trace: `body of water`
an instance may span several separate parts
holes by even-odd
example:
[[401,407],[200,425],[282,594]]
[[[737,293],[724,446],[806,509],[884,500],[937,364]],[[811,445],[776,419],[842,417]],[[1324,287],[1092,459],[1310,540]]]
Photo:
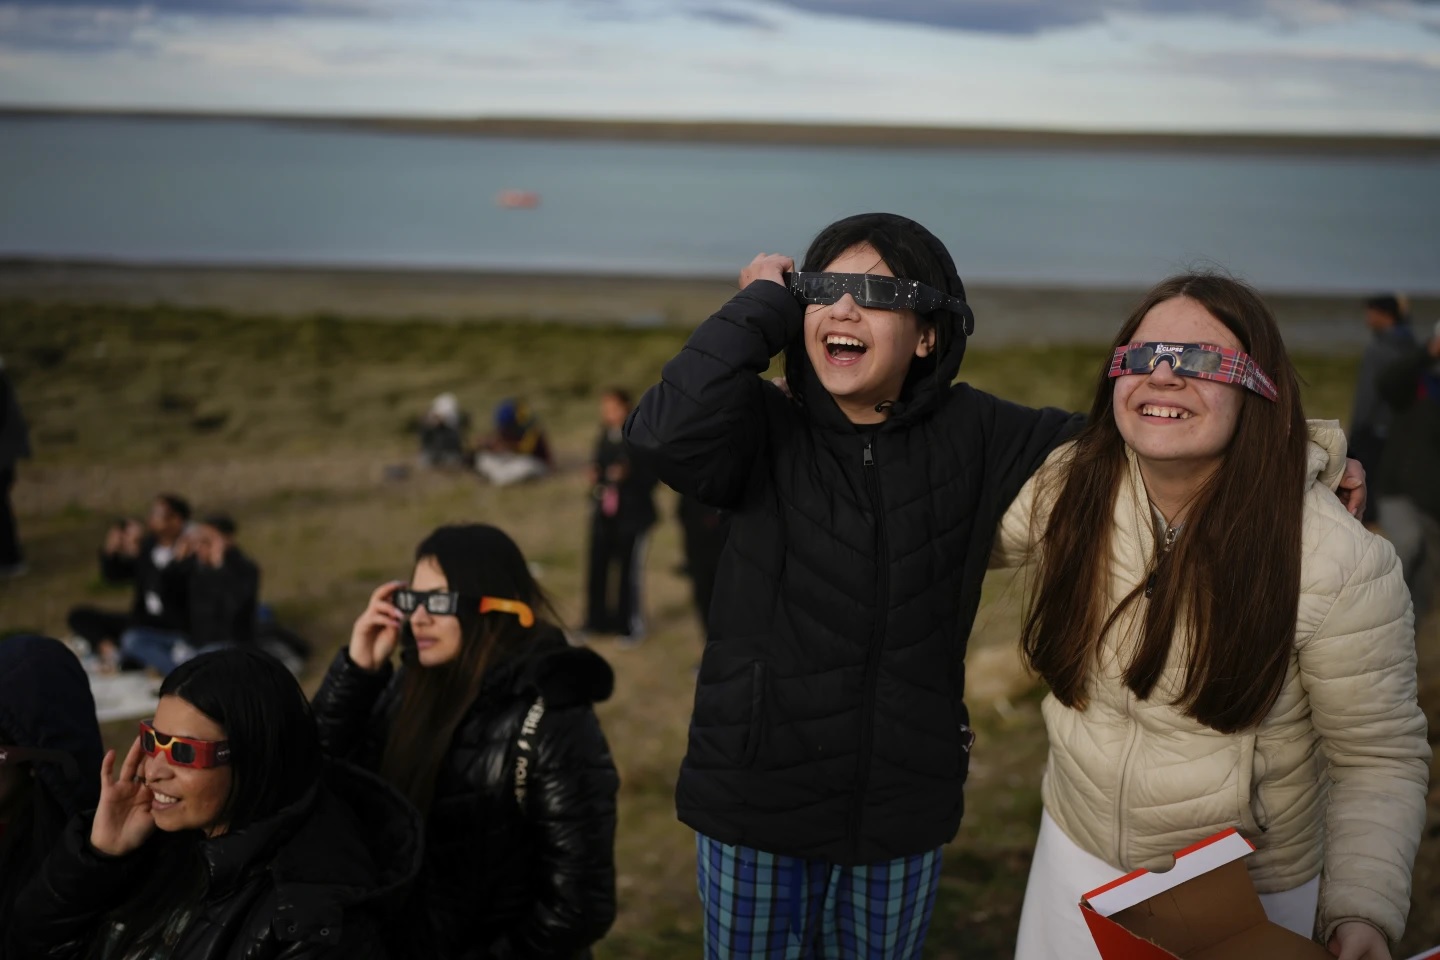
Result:
[[[943,238],[969,281],[1094,286],[1143,286],[1188,265],[1220,265],[1271,290],[1357,292],[1377,290],[1440,291],[1440,159],[1104,152],[1057,149],[907,149],[544,141],[389,134],[249,121],[0,117],[0,256],[148,262],[429,267],[731,276],[758,251],[800,254],[818,228],[847,214],[882,209],[915,217]],[[541,200],[535,209],[503,209],[495,200],[503,190],[533,190]]]

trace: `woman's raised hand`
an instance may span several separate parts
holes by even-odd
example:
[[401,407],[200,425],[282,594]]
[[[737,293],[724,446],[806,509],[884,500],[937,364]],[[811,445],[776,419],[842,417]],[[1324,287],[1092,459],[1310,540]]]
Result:
[[396,590],[404,585],[402,581],[391,581],[377,588],[372,594],[366,609],[355,622],[348,650],[351,661],[357,666],[369,672],[379,671],[398,645],[400,633],[404,620],[402,612],[390,602],[390,598]]
[[147,785],[139,780],[138,775],[142,755],[140,738],[136,737],[124,761],[118,782],[113,779],[116,751],[108,750],[102,762],[100,799],[93,822],[90,838],[90,846],[104,855],[122,856],[138,849],[156,827],[151,811],[152,794]]
[[794,270],[793,258],[780,254],[759,253],[741,272],[739,279],[739,286],[742,290],[755,280],[768,280],[784,286],[783,274]]

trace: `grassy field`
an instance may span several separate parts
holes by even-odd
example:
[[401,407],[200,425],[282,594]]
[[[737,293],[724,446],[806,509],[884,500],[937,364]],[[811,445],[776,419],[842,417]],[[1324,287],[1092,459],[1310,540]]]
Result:
[[[334,316],[287,319],[161,308],[41,305],[0,302],[0,346],[31,424],[38,459],[22,465],[14,494],[32,573],[0,587],[0,633],[24,628],[63,635],[66,610],[77,601],[123,607],[127,594],[98,582],[94,554],[109,519],[138,511],[159,490],[181,491],[202,511],[226,510],[238,518],[241,544],[263,565],[263,597],[327,655],[342,643],[371,588],[382,579],[406,575],[413,545],[437,523],[466,520],[494,521],[516,536],[571,623],[579,619],[588,505],[582,468],[596,429],[596,394],[608,384],[644,389],[681,344],[685,331],[530,323],[365,322]],[[649,560],[650,639],[635,650],[596,645],[617,671],[617,694],[601,711],[623,780],[619,848],[621,911],[602,958],[654,958],[697,955],[699,940],[692,834],[674,819],[671,793],[683,746],[700,640],[685,581],[674,572],[681,553],[668,490]],[[972,642],[969,695],[981,738],[972,767],[966,823],[949,851],[927,956],[973,960],[1009,957],[1040,806],[1038,786],[1045,750],[1038,691],[1015,660],[1017,590],[1006,579],[990,578]],[[452,391],[479,421],[503,395],[524,394],[547,422],[562,468],[552,480],[518,489],[493,490],[470,475],[414,472],[397,480],[391,467],[413,464],[412,420],[442,391]],[[1011,352],[970,352],[963,371],[970,382],[1021,402],[1079,407],[1090,393],[1096,349],[1058,345]],[[1440,941],[1440,794],[1432,794],[1430,823],[1417,872],[1410,933],[1397,959]],[[1348,406],[1355,358],[1301,355],[1310,415],[1343,418]],[[1425,707],[1440,732],[1440,631],[1433,619],[1420,634]],[[313,687],[326,655],[305,679]],[[106,731],[117,743],[129,728]]]

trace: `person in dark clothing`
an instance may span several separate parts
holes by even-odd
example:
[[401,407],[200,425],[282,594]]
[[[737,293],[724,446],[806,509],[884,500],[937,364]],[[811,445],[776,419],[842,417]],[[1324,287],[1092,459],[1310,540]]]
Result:
[[[419,545],[410,583],[387,582],[375,591],[313,702],[326,750],[375,770],[407,795],[426,816],[426,860],[403,926],[390,929],[388,940],[397,956],[454,960],[563,960],[584,957],[609,928],[615,915],[614,841],[618,776],[593,706],[611,695],[614,675],[601,656],[585,648],[569,648],[517,545],[494,526],[442,526]],[[403,645],[402,667],[392,671],[390,655]]]
[[[1349,428],[1349,452],[1371,475],[1379,471],[1395,411],[1381,393],[1379,379],[1387,367],[1414,351],[1416,345],[1405,303],[1397,295],[1382,295],[1369,298],[1364,302],[1366,327],[1372,332],[1359,368]],[[1380,518],[1379,497],[1369,501],[1363,520],[1371,524]]]
[[259,569],[234,542],[235,523],[228,515],[215,514],[195,523],[177,543],[174,564],[183,584],[187,617],[184,632],[130,628],[123,634],[122,653],[163,675],[197,653],[254,641],[259,598]]
[[1381,397],[1396,411],[1376,482],[1381,508],[1380,520],[1385,534],[1392,542],[1399,556],[1413,600],[1417,625],[1433,606],[1437,578],[1440,574],[1440,323],[1437,323],[1427,343],[1414,349],[1382,371],[1378,380]]
[[[998,520],[1027,478],[1084,420],[1061,410],[1028,410],[953,381],[974,321],[951,257],[937,238],[914,221],[888,214],[866,214],[836,222],[816,236],[798,274],[788,257],[760,254],[741,274],[741,291],[701,325],[640,402],[624,429],[633,461],[649,465],[670,487],[732,514],[698,679],[688,745],[676,790],[679,819],[695,828],[708,957],[771,956],[791,945],[804,952],[824,943],[868,957],[918,957],[934,902],[942,847],[959,829],[972,735],[963,698],[965,650]],[[789,395],[760,377],[783,350]],[[743,898],[726,893],[747,876],[766,892]],[[863,913],[872,938],[855,943],[855,913]]]
[[10,380],[0,359],[0,580],[24,575],[26,568],[10,497],[18,461],[31,455],[28,428]]
[[[22,635],[0,640],[0,918],[12,917],[15,898],[35,874],[73,815],[96,804],[99,794],[93,771],[99,767],[103,751],[94,702],[85,674],[75,656],[59,641],[46,637]],[[8,946],[9,923],[0,923],[0,960],[21,960],[23,955]]]
[[[143,527],[135,520],[119,521],[110,528],[100,555],[100,577],[110,583],[133,582],[132,605],[125,615],[83,606],[72,609],[67,619],[71,630],[90,643],[108,669],[120,663],[120,650],[127,631],[138,630],[148,635],[183,641],[188,623],[185,570],[175,562],[176,550],[191,515],[189,503],[175,494],[161,494],[154,499]],[[140,666],[133,659],[126,666]]]
[[692,597],[702,628],[707,624],[720,558],[729,532],[729,515],[724,511],[709,507],[693,497],[681,495],[676,513],[682,528],[685,563],[685,572],[692,582]]
[[593,504],[587,583],[587,610],[584,628],[587,633],[614,634],[634,644],[644,637],[643,580],[647,532],[657,519],[653,496],[656,479],[651,470],[633,464],[624,444],[623,426],[632,406],[629,394],[621,388],[611,388],[601,395],[601,429],[590,468]]
[[135,957],[195,960],[384,958],[376,918],[393,899],[398,900],[419,869],[421,824],[414,808],[372,774],[323,759],[312,713],[298,684],[277,660],[253,648],[236,647],[196,657],[165,678],[154,720],[144,722],[115,779],[116,753],[110,750],[101,764],[99,808],[76,816],[36,877],[19,896],[12,921],[15,948],[28,960],[118,960]]

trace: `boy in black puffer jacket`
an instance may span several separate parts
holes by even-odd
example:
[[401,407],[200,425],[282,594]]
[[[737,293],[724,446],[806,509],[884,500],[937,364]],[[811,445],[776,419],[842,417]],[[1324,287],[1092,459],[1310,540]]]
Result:
[[[761,255],[741,274],[742,290],[698,329],[640,402],[625,429],[632,456],[681,493],[732,513],[729,540],[722,556],[677,798],[679,818],[697,831],[701,897],[705,903],[707,957],[770,956],[797,944],[830,955],[918,957],[934,901],[942,847],[959,829],[971,736],[963,698],[965,650],[998,520],[1025,480],[1084,419],[1058,410],[1028,410],[953,381],[974,323],[952,260],[940,241],[914,221],[882,213],[841,220],[820,232],[797,275],[789,258]],[[790,396],[760,378],[783,349]]]

